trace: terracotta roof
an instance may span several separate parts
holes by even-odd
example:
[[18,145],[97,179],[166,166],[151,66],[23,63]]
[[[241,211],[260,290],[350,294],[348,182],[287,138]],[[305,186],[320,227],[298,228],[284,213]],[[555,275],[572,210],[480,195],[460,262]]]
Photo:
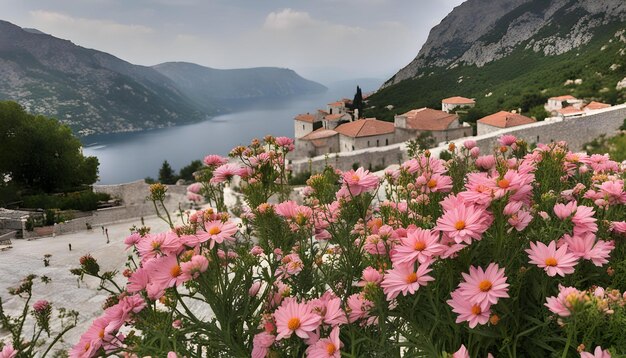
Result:
[[561,95],[563,96],[552,97],[548,99],[551,100],[556,100],[560,101],[571,100],[577,100],[577,98],[576,98],[571,95]]
[[380,135],[392,133],[395,131],[395,127],[393,123],[378,120],[374,118],[366,118],[343,124],[334,129],[339,133],[346,136],[354,138]]
[[518,114],[505,111],[501,111],[482,118],[477,122],[480,123],[485,124],[501,128],[507,128],[527,124],[533,123],[536,121],[534,119]]
[[593,110],[606,108],[611,107],[611,106],[612,105],[599,102],[593,101],[588,104],[588,105],[584,107],[586,109]]
[[325,116],[326,115],[330,114],[329,113],[323,110],[318,109],[318,113]]
[[442,100],[442,103],[451,104],[475,104],[475,100],[467,98],[464,97],[457,96],[448,98]]
[[412,110],[401,115],[401,116],[406,117],[406,127],[410,129],[426,131],[443,131],[448,129],[451,124],[459,118],[456,114],[450,114],[445,112],[424,107],[425,108],[416,109]]
[[337,133],[337,132],[333,130],[322,128],[318,128],[318,129],[306,135],[301,138],[298,139],[303,140],[310,140],[310,141],[322,139],[331,137],[338,134]]
[[341,101],[336,101],[338,102],[329,103],[328,106],[335,107],[341,107],[345,106],[345,103]]
[[329,114],[324,117],[324,120],[331,121],[335,121],[340,119],[346,114]]
[[557,113],[562,115],[565,116],[571,116],[584,113],[585,112],[572,106],[568,106],[557,110],[556,111]]
[[295,120],[312,123],[315,122],[315,116],[312,115],[307,113],[308,114],[301,114],[297,115],[294,119]]

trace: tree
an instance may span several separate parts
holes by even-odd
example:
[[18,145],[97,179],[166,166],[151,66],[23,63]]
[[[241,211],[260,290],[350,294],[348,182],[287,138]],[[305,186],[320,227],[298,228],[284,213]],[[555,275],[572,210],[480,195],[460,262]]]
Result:
[[[362,92],[359,86],[357,86],[356,92],[353,99],[352,106],[353,111],[358,109],[358,113],[361,118],[364,115],[363,111],[364,105],[363,101]],[[357,119],[359,118],[354,118]]]
[[11,182],[23,188],[35,191],[53,192],[75,188],[79,186],[93,184],[98,178],[98,167],[99,163],[97,157],[84,157],[82,153],[82,146],[79,140],[73,136],[70,128],[53,119],[42,116],[35,116],[27,113],[19,104],[9,101],[0,101],[0,178],[10,178]]
[[196,172],[202,168],[203,166],[202,162],[199,160],[193,160],[190,164],[180,169],[179,176],[179,178],[184,180],[187,181],[195,181],[195,179],[193,175],[194,172]]
[[171,167],[169,163],[165,160],[162,165],[161,169],[159,171],[159,181],[163,184],[175,184],[177,177],[174,171]]

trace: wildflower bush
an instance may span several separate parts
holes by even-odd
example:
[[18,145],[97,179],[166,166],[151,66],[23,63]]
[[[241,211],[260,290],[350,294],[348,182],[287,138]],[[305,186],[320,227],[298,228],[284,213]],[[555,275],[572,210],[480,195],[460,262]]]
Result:
[[[103,278],[102,285],[112,293],[108,307],[74,347],[71,356],[271,357],[616,357],[626,354],[626,250],[625,167],[606,156],[571,152],[563,142],[540,145],[531,152],[525,142],[506,134],[492,153],[481,154],[475,142],[467,140],[461,148],[450,146],[451,158],[446,161],[432,157],[428,151],[417,151],[411,159],[380,177],[361,168],[344,172],[329,167],[308,179],[301,203],[288,199],[286,155],[294,147],[290,138],[269,138],[232,151],[233,162],[215,155],[205,158],[205,168],[197,174],[199,182],[190,186],[190,198],[207,200],[213,208],[186,215],[183,224],[161,234],[137,227],[126,240],[129,256],[125,285]],[[224,190],[235,177],[247,205],[238,218],[230,215],[224,202]],[[74,274],[103,277],[95,258],[84,258]],[[151,196],[156,204],[164,193],[164,186],[153,186]]]

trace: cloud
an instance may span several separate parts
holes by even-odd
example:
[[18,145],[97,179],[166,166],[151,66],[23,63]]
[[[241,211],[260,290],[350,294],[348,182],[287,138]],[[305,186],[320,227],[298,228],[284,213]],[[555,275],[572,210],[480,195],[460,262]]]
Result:
[[29,11],[32,20],[42,28],[60,30],[64,33],[63,29],[71,29],[73,33],[87,32],[119,37],[129,35],[142,35],[155,33],[151,27],[133,24],[123,24],[108,20],[92,19],[76,17],[72,17],[63,13],[41,10]]
[[272,12],[267,15],[263,27],[264,29],[281,30],[286,30],[308,26],[312,26],[316,25],[316,21],[313,20],[307,12],[294,11],[294,10],[288,8],[278,12]]

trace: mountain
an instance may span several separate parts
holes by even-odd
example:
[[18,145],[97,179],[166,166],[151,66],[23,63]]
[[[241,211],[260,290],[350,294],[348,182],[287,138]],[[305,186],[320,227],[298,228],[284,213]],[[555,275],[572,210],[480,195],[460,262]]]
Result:
[[624,92],[616,88],[618,82],[624,78],[626,66],[626,2],[622,0],[468,0],[457,7],[432,29],[427,40],[414,60],[388,80],[370,100],[378,115],[389,116],[380,108],[390,104],[397,110],[409,109],[414,106],[437,106],[442,98],[458,95],[477,99],[477,106],[482,102],[485,109],[494,111],[508,107],[517,108],[525,95],[535,93],[542,97],[564,94],[595,98],[613,103],[624,100]]
[[82,136],[92,134],[133,131],[165,127],[201,120],[236,108],[232,103],[243,104],[248,100],[281,97],[325,91],[325,87],[301,77],[290,69],[268,68],[218,70],[187,63],[167,63],[151,67],[135,65],[107,53],[78,46],[67,40],[60,39],[33,29],[25,29],[0,19],[0,100],[12,100],[21,104],[29,112],[53,117],[70,126],[75,133]]
[[216,69],[185,62],[168,62],[151,67],[170,79],[180,91],[199,104],[206,103],[219,103],[226,107],[233,102],[238,102],[244,100],[267,99],[297,95],[325,92],[327,88],[313,81],[306,80],[290,69],[266,67],[243,69]]
[[106,53],[78,46],[69,41],[56,38],[50,35],[30,32],[5,21],[0,21],[0,99],[16,100],[31,112],[54,117],[67,124],[79,135],[98,133],[129,131],[160,127],[202,119],[208,114],[201,111],[177,89],[173,82],[152,68],[132,64]]

